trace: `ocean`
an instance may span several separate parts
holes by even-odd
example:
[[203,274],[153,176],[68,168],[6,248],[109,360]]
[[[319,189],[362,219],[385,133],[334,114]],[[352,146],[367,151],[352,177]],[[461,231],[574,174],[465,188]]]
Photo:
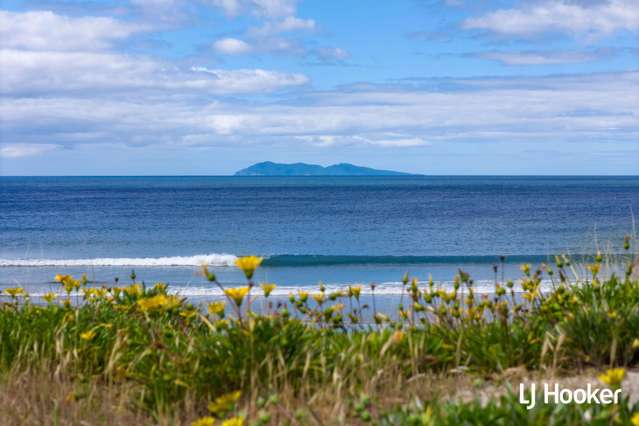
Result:
[[471,273],[478,289],[491,290],[495,278],[518,278],[520,262],[540,263],[561,252],[578,255],[591,253],[598,247],[610,252],[621,252],[623,236],[634,233],[634,214],[639,208],[639,177],[565,177],[404,176],[398,177],[0,177],[0,288],[21,285],[34,294],[59,289],[53,278],[56,273],[86,274],[94,285],[130,282],[131,270],[145,283],[168,282],[172,290],[192,298],[215,297],[220,294],[198,274],[198,264],[208,263],[221,281],[236,286],[244,281],[233,265],[236,256],[253,254],[265,257],[264,265],[256,272],[256,281],[278,283],[276,294],[284,295],[300,287],[316,288],[320,281],[335,289],[352,283],[375,284],[378,294],[394,294],[400,292],[402,275],[406,272],[425,281],[430,275],[439,285],[448,286],[459,267]]

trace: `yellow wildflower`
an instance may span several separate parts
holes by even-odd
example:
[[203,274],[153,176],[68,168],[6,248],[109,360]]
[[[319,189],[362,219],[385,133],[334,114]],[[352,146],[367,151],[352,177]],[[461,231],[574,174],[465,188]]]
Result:
[[639,349],[639,338],[637,338],[633,340],[632,344],[632,348],[635,349]]
[[160,309],[169,310],[179,306],[181,303],[179,298],[175,296],[169,296],[162,294],[161,294],[148,298],[144,298],[137,301],[138,308],[144,312],[149,310]]
[[187,319],[189,319],[195,316],[198,312],[197,310],[193,309],[188,309],[190,310],[185,310],[180,312],[179,315]]
[[277,284],[271,283],[263,283],[262,282],[261,287],[264,293],[264,297],[269,297],[273,290],[275,289],[276,285]]
[[598,376],[598,379],[605,384],[613,388],[618,388],[624,380],[625,376],[625,369],[621,368],[616,368],[612,369],[608,369],[605,373]]
[[128,296],[133,297],[139,297],[143,295],[143,288],[141,284],[137,283],[124,288],[124,291]]
[[635,426],[639,426],[639,412],[637,412],[632,416],[631,421],[632,425]]
[[13,298],[15,298],[21,296],[26,296],[26,291],[21,287],[16,287],[12,288],[7,288],[3,291]]
[[236,417],[230,418],[226,420],[224,420],[221,424],[221,426],[243,426],[244,424],[244,416],[238,416]]
[[54,278],[55,281],[61,283],[69,278],[71,278],[71,276],[69,275],[56,274]]
[[395,344],[397,344],[401,343],[404,338],[404,332],[400,330],[396,330],[391,337],[391,341]]
[[214,418],[210,416],[206,416],[199,419],[191,423],[191,426],[214,426],[215,422]]
[[323,292],[319,292],[321,293],[316,293],[312,295],[313,298],[318,305],[320,305],[324,303],[325,299],[325,293]]
[[333,305],[332,308],[333,311],[336,312],[342,311],[344,308],[344,304],[342,303],[337,303]]
[[308,293],[307,291],[299,290],[298,292],[299,300],[303,303],[305,303],[307,301],[308,297]]
[[235,264],[239,269],[243,271],[247,279],[251,279],[257,267],[259,267],[262,262],[263,258],[255,256],[244,256],[246,257],[241,257],[236,260]]
[[218,316],[224,312],[225,308],[225,302],[223,301],[217,301],[209,303],[208,308],[208,313],[212,315],[218,315]]
[[359,300],[362,288],[361,284],[357,286],[353,286],[349,288],[350,293],[358,300]]
[[167,290],[168,286],[166,283],[158,282],[153,287],[155,291],[165,294]]
[[248,293],[249,289],[249,287],[242,287],[240,288],[234,288],[226,289],[225,288],[224,293],[235,302],[238,307],[241,306],[242,302],[244,298]]
[[94,339],[96,335],[96,332],[93,330],[88,330],[88,331],[81,333],[80,336],[81,339],[86,341],[90,341]]
[[51,303],[56,299],[57,295],[51,292],[48,292],[42,296],[42,299],[49,303]]
[[229,393],[225,394],[217,398],[208,405],[208,409],[211,413],[215,415],[222,414],[230,410],[237,402],[240,398],[241,392],[239,391]]

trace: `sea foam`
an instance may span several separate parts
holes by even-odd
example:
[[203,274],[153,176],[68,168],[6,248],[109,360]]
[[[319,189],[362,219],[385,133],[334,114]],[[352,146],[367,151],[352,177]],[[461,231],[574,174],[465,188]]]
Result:
[[200,266],[205,264],[215,266],[232,266],[237,258],[234,254],[201,254],[190,256],[182,256],[134,258],[110,258],[64,259],[0,259],[0,267],[47,267],[90,266],[117,266],[128,267],[132,266],[147,267],[190,266]]

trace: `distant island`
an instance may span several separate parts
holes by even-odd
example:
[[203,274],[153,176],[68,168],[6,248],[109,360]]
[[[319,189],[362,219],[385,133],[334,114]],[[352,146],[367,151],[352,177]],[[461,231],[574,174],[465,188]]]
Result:
[[347,163],[340,163],[324,167],[320,165],[301,163],[286,164],[267,161],[254,164],[254,165],[236,172],[234,176],[394,176],[411,175],[408,173],[386,170],[382,170],[358,166]]

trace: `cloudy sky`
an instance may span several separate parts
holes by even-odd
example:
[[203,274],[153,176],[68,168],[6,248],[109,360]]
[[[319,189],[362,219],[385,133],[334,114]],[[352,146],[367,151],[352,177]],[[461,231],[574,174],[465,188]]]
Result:
[[639,0],[389,0],[301,0],[40,0],[22,1],[2,0],[0,14],[0,175],[122,175],[227,174],[258,161],[331,163],[343,162],[429,174],[639,174]]

